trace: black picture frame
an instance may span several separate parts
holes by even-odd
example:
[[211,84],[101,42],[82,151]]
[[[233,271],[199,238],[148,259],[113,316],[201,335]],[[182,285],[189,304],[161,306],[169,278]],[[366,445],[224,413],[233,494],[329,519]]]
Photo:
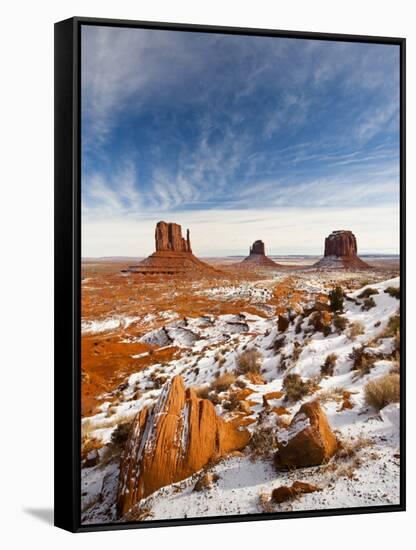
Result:
[[[328,516],[404,511],[406,506],[406,431],[405,334],[406,320],[405,199],[406,161],[406,87],[405,72],[406,40],[402,38],[230,27],[78,17],[74,17],[55,24],[55,247],[55,431],[55,526],[73,532],[79,532],[237,522],[296,518],[303,517]],[[80,442],[80,347],[81,329],[80,325],[81,273],[80,126],[80,69],[81,25],[90,25],[193,32],[301,38],[313,40],[392,44],[400,46],[400,259],[401,281],[401,425],[400,504],[281,513],[264,513],[188,519],[81,525]]]

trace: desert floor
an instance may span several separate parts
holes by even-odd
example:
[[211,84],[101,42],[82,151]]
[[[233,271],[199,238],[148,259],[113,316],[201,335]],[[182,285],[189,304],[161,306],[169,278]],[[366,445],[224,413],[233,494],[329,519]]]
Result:
[[[371,262],[372,269],[361,271],[317,271],[310,267],[314,258],[276,259],[294,267],[277,270],[239,271],[235,266],[237,259],[212,258],[207,261],[224,271],[216,277],[196,277],[146,276],[122,272],[128,265],[128,260],[83,261],[82,269],[82,520],[86,523],[116,521],[115,506],[121,447],[113,435],[120,425],[131,423],[139,410],[155,403],[165,382],[180,373],[188,387],[193,387],[215,404],[217,413],[226,419],[238,418],[253,433],[272,427],[282,438],[292,417],[304,402],[318,398],[333,429],[345,449],[324,465],[285,472],[274,470],[272,450],[249,445],[243,453],[224,458],[209,468],[217,480],[204,491],[193,491],[200,474],[163,488],[144,499],[136,518],[146,520],[242,514],[261,512],[322,509],[399,503],[399,403],[391,403],[380,409],[369,404],[365,397],[365,388],[369,381],[400,373],[397,326],[400,303],[392,290],[400,286],[398,261],[378,258]],[[328,292],[337,285],[341,286],[345,294],[342,328],[335,326],[333,317],[326,321],[329,328],[322,330],[306,312],[328,302]],[[316,484],[320,490],[280,504],[271,503],[270,494],[275,487],[288,484],[295,480]],[[238,374],[238,358],[246,350],[257,350],[261,363],[258,376]],[[300,397],[292,397],[283,390],[283,381],[288,373],[299,374],[306,389]],[[322,368],[329,354],[336,354],[333,372],[328,374]],[[234,397],[240,387],[250,390],[243,406]],[[373,289],[370,293],[374,303],[365,307],[365,289]],[[288,327],[278,328],[278,317],[288,316]],[[222,387],[217,381],[228,374],[228,387]],[[354,349],[360,350],[361,361],[353,358]]]

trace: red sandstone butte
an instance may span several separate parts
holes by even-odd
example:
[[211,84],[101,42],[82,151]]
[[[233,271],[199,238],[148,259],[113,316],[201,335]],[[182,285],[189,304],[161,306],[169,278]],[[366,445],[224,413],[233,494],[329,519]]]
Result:
[[239,266],[246,268],[254,267],[275,268],[275,269],[284,267],[271,260],[265,253],[265,246],[263,240],[256,240],[253,244],[249,249],[249,256],[244,259]]
[[138,264],[129,268],[128,272],[144,274],[165,274],[172,275],[189,273],[194,274],[199,272],[215,274],[219,272],[216,269],[195,257],[192,251],[189,228],[185,239],[182,235],[182,230],[180,224],[159,221],[156,226],[155,233],[155,245],[156,251],[147,258]]
[[350,230],[335,230],[325,240],[324,257],[316,263],[313,267],[327,269],[367,269],[371,267],[357,256],[357,241],[355,236]]

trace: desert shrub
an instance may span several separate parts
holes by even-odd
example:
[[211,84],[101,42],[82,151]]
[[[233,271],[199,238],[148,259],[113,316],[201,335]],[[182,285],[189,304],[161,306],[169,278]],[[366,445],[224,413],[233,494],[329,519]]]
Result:
[[201,386],[194,389],[198,397],[202,399],[208,399],[208,398],[210,391],[211,391],[209,386]]
[[348,319],[339,315],[335,315],[333,319],[333,323],[334,327],[339,334],[343,332],[345,330],[349,323]]
[[299,342],[295,341],[293,344],[292,360],[295,364],[297,362],[302,352],[303,347],[302,346]]
[[262,357],[261,353],[258,350],[252,349],[242,352],[237,358],[237,370],[238,374],[242,374],[253,373],[259,374],[260,372]]
[[318,398],[321,403],[325,403],[329,401],[336,401],[338,402],[342,400],[345,390],[343,387],[333,387],[326,390],[320,392]]
[[222,403],[222,401],[214,389],[208,394],[208,398],[214,406]]
[[232,411],[238,408],[240,404],[240,400],[237,397],[236,393],[231,393],[231,394],[227,400],[222,404],[223,408],[229,411]]
[[329,294],[330,308],[334,313],[343,311],[344,300],[343,291],[341,287],[340,286],[336,286]]
[[400,287],[390,287],[392,286],[385,288],[384,292],[397,299],[400,299]]
[[353,348],[352,352],[349,354],[349,358],[353,361],[353,370],[357,370],[359,375],[363,376],[369,373],[374,364],[377,359],[376,356],[366,351],[364,345],[359,347]]
[[275,353],[278,353],[283,346],[285,345],[286,339],[284,335],[281,336],[276,338],[273,343],[272,345],[272,349],[273,349]]
[[391,374],[400,374],[400,360],[394,360],[393,362],[392,360],[392,365],[389,372]]
[[115,455],[121,453],[124,448],[126,443],[133,423],[131,422],[125,422],[117,425],[117,426],[112,433],[110,443],[112,454]]
[[367,311],[371,309],[377,305],[372,297],[368,297],[370,298],[366,298],[363,303],[361,308],[363,311]]
[[303,381],[300,375],[296,373],[290,373],[284,378],[283,383],[283,389],[285,393],[285,401],[297,401],[309,394],[313,385],[310,381]]
[[394,337],[398,334],[400,334],[400,316],[399,314],[395,314],[389,318],[388,322],[384,330],[380,336],[385,338],[390,337]]
[[310,315],[308,325],[313,327],[315,331],[319,331],[328,334],[328,328],[330,333],[331,314],[327,311],[315,311]]
[[322,332],[325,338],[326,337],[328,336],[332,333],[330,325],[324,325],[322,329]]
[[250,458],[255,461],[258,458],[268,458],[277,447],[277,443],[278,443],[275,429],[271,426],[263,426],[261,425],[254,431],[250,440],[249,444]]
[[378,290],[374,288],[369,287],[365,289],[357,296],[361,299],[368,298],[371,296],[379,294],[379,292]]
[[388,374],[367,383],[364,389],[365,403],[377,410],[380,410],[390,403],[400,402],[400,378],[399,374]]
[[210,472],[205,472],[200,476],[195,485],[193,489],[193,491],[200,492],[198,491],[203,491],[211,488],[212,486],[219,478],[218,474],[217,474]]
[[375,307],[377,305],[372,297],[369,297],[364,300],[361,307],[362,311],[367,311]]
[[354,339],[358,336],[364,334],[364,324],[359,321],[354,321],[349,325],[348,336],[349,338],[353,340]]
[[235,383],[236,379],[236,375],[230,372],[226,372],[223,374],[218,376],[211,384],[211,389],[212,389],[218,392],[226,391],[231,385]]
[[361,451],[365,448],[373,444],[372,440],[360,435],[353,439],[338,439],[338,448],[336,454],[336,458],[344,460],[353,458]]
[[326,357],[325,361],[321,367],[321,374],[324,376],[333,376],[334,370],[336,364],[337,358],[337,354],[333,353],[331,353]]
[[278,372],[284,372],[288,367],[288,359],[283,353],[280,358],[279,364],[278,364],[277,368]]

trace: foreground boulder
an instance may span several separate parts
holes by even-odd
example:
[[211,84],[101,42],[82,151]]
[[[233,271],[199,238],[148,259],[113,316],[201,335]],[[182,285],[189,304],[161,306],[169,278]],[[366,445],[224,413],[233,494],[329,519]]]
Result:
[[185,388],[181,377],[177,376],[166,383],[156,404],[151,408],[144,408],[136,417],[121,460],[117,504],[118,513],[120,517],[127,513],[137,502],[162,487],[187,478],[209,463],[232,451],[244,448],[249,441],[249,432],[230,422],[226,422],[218,416],[212,403],[208,400],[198,398],[194,390]]
[[275,466],[279,469],[286,469],[299,468],[319,465],[329,460],[335,453],[338,446],[338,442],[329,425],[327,418],[318,401],[304,403],[296,414],[288,428],[279,434],[278,449],[274,458]]
[[291,486],[281,486],[277,488],[272,491],[271,500],[276,503],[281,503],[303,494],[315,492],[321,489],[317,486],[306,482],[295,481]]

